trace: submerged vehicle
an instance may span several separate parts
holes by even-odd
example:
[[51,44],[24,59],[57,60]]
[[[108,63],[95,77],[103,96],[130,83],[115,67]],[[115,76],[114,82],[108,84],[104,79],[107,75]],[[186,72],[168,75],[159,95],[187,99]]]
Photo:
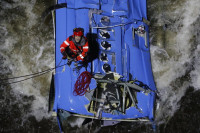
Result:
[[[156,88],[153,77],[151,65],[149,40],[147,15],[146,0],[73,0],[58,0],[57,5],[66,5],[61,8],[55,10],[54,28],[55,30],[55,62],[56,70],[52,77],[52,80],[50,92],[50,103],[54,102],[52,110],[56,113],[60,130],[63,131],[63,126],[69,115],[86,118],[97,119],[104,121],[154,121],[154,108],[156,92]],[[84,30],[84,34],[88,39],[89,45],[88,62],[74,62],[70,65],[66,65],[67,60],[62,60],[62,55],[60,51],[60,46],[66,38],[73,34],[73,29],[77,27],[82,27]]]

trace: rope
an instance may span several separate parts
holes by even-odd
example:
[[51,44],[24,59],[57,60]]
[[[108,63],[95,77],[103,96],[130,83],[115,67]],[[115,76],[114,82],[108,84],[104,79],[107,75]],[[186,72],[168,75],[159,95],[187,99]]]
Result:
[[7,80],[15,79],[20,78],[32,76],[42,73],[44,73],[52,70],[53,69],[55,68],[51,68],[40,72],[35,73],[26,75],[15,77],[10,78],[0,79],[0,81]]
[[[33,78],[38,77],[42,75],[47,74],[49,72],[50,72],[55,69],[66,65],[68,63],[61,65],[60,65],[62,61],[62,58],[60,62],[56,67],[45,70],[44,70],[40,72],[35,73],[26,75],[15,77],[10,78],[0,79],[0,83],[1,82],[0,85],[5,85],[12,84],[20,82]],[[29,77],[21,80],[20,80],[12,82],[6,82],[8,83],[4,82],[1,81],[7,80],[16,79],[20,78],[24,78],[25,77]]]
[[87,89],[89,86],[89,85],[91,82],[92,75],[89,73],[91,72],[85,71],[81,73],[76,82],[74,86],[74,91],[73,92],[74,96],[78,96],[76,95],[82,96],[86,93]]

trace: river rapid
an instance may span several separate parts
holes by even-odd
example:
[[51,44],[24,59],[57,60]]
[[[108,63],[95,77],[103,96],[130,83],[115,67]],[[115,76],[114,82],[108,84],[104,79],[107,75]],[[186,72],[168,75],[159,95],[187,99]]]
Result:
[[[26,133],[55,133],[59,132],[56,118],[52,117],[48,110],[48,96],[51,77],[51,72],[44,75],[21,82],[17,82],[25,78],[9,79],[7,78],[36,73],[54,67],[55,62],[54,53],[54,38],[53,23],[51,15],[42,18],[42,13],[49,7],[56,3],[52,0],[0,0],[0,7],[0,74],[1,78],[0,83],[0,132],[5,133],[11,133],[15,132]],[[200,0],[170,0],[166,1],[162,0],[147,0],[148,7],[148,20],[150,20],[150,47],[152,67],[155,81],[159,94],[157,101],[157,105],[155,121],[158,133],[200,133],[200,40]],[[151,123],[135,122],[123,122],[111,127],[100,127],[98,122],[92,125],[81,126],[82,118],[70,118],[68,128],[69,132],[104,132],[109,133],[113,132],[118,133],[132,132],[137,133],[152,133]]]

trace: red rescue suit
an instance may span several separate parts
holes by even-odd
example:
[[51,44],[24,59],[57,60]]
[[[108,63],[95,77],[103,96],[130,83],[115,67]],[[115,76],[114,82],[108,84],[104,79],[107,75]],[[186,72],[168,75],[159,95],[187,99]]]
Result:
[[69,48],[73,54],[72,53],[71,57],[77,59],[75,60],[79,61],[81,60],[82,62],[87,54],[89,48],[88,46],[88,42],[86,37],[82,36],[82,37],[79,43],[76,42],[74,38],[74,35],[73,35],[69,37],[61,44],[60,49],[62,54],[63,53],[64,53],[66,48],[69,47]]

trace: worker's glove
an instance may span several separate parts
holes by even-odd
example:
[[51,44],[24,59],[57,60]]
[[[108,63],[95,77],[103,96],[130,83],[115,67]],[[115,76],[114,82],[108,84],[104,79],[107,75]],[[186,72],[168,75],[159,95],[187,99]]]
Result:
[[65,59],[63,60],[67,59],[67,56],[63,56],[62,59]]
[[67,59],[67,54],[64,50],[62,53],[63,56],[62,59]]
[[66,54],[70,57],[73,57],[74,53],[72,51],[69,47],[66,47],[65,50]]

